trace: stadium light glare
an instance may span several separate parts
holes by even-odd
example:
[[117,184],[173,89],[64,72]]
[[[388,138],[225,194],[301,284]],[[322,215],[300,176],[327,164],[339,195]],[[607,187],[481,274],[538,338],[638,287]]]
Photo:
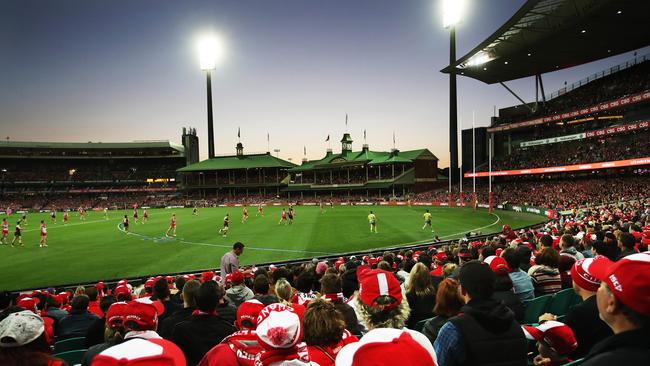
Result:
[[465,0],[442,0],[443,24],[444,28],[449,28],[454,26],[460,22],[465,6]]
[[200,68],[203,70],[213,70],[222,61],[224,52],[224,47],[222,38],[215,35],[205,35],[199,39],[198,44],[199,58]]

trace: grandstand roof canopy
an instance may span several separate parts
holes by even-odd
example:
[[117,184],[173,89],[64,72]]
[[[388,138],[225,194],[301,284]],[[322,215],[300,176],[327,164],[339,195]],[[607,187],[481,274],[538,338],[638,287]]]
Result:
[[479,80],[489,84],[527,77],[571,67],[644,47],[650,44],[650,28],[648,24],[648,14],[650,14],[650,1],[644,0],[529,0],[504,24],[484,41],[454,63],[440,70],[445,73],[453,72]]
[[200,162],[186,166],[177,170],[179,172],[191,172],[212,171],[220,170],[243,169],[268,168],[291,168],[296,166],[295,164],[275,157],[268,153],[258,154],[222,156],[204,160]]
[[184,147],[168,141],[141,141],[116,143],[112,142],[105,143],[101,142],[89,142],[85,143],[77,142],[42,142],[12,141],[6,140],[0,142],[0,148],[31,149],[48,149],[71,150],[101,150],[124,149],[152,149],[171,148],[181,152],[184,152]]
[[290,169],[291,172],[298,172],[319,169],[329,169],[346,166],[367,164],[374,165],[382,164],[407,163],[413,162],[416,159],[422,157],[438,160],[428,149],[420,149],[416,150],[393,152],[384,152],[367,150],[357,151],[348,151],[338,154],[327,154],[324,158],[305,162],[301,165]]

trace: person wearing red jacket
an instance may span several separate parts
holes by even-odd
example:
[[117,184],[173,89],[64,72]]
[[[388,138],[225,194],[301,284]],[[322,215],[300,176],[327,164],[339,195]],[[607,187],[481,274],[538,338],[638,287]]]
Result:
[[237,309],[237,315],[236,324],[238,331],[223,339],[221,343],[211,349],[203,358],[198,366],[253,366],[257,356],[262,350],[257,338],[256,330],[257,324],[257,318],[260,311],[265,307],[262,303],[254,299],[243,302]]

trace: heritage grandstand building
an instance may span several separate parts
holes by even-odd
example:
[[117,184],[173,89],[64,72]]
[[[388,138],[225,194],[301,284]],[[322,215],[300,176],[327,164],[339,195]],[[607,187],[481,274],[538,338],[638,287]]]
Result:
[[309,161],[305,160],[298,166],[288,161],[272,156],[269,152],[264,153],[244,154],[242,143],[237,143],[235,155],[218,156],[178,169],[183,190],[190,195],[197,194],[201,197],[228,197],[256,195],[261,196],[285,196],[290,199],[304,199],[335,196],[344,197],[354,195],[379,196],[399,195],[404,196],[408,193],[430,189],[437,181],[437,158],[427,148],[402,152],[396,149],[390,152],[372,151],[365,144],[361,151],[352,151],[352,138],[347,132],[341,140],[341,152],[335,155],[330,149],[322,159]]
[[335,154],[329,149],[324,157],[318,160],[306,161],[301,165],[289,170],[290,176],[289,186],[285,190],[290,194],[297,193],[304,197],[317,197],[321,195],[331,196],[335,194],[377,196],[399,195],[403,197],[412,192],[420,192],[432,188],[437,181],[438,169],[438,158],[427,149],[422,149],[406,151],[393,150],[389,152],[375,151],[370,150],[368,145],[364,144],[361,151],[352,151],[352,137],[346,132],[341,140],[341,153]]

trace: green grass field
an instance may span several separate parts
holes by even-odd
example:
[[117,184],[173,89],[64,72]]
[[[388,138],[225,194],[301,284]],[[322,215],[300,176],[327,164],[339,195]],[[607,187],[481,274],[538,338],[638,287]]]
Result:
[[[472,230],[480,230],[485,233],[498,231],[505,222],[515,228],[543,221],[543,217],[531,214],[500,211],[490,214],[484,209],[475,213],[470,209],[415,206],[338,206],[321,213],[317,206],[301,206],[296,208],[295,223],[289,226],[278,225],[281,207],[265,207],[265,217],[256,217],[256,207],[249,208],[250,219],[245,223],[241,223],[241,207],[199,209],[199,216],[193,216],[190,209],[158,209],[149,211],[150,219],[145,225],[132,223],[132,211],[110,211],[107,221],[100,212],[89,212],[85,222],[81,222],[76,213],[71,214],[68,225],[62,225],[62,213],[57,216],[58,224],[51,223],[48,214],[30,214],[23,234],[24,248],[0,245],[0,290],[9,290],[52,286],[101,280],[190,271],[218,267],[221,256],[230,249],[235,241],[242,241],[247,246],[241,258],[242,264],[248,264],[317,257],[362,250],[390,247],[430,240],[433,234],[427,230],[422,230],[422,215],[428,207],[432,212],[434,229],[441,239],[457,238]],[[46,220],[48,228],[48,248],[38,248],[40,219]],[[379,234],[370,234],[366,217],[371,208],[377,214]],[[177,216],[177,238],[164,237],[173,211]],[[231,217],[230,234],[224,239],[217,233],[227,212]],[[120,230],[121,217],[127,213],[131,221],[131,231],[128,235]],[[14,214],[10,219],[9,239],[13,239],[13,228],[19,216]]]

